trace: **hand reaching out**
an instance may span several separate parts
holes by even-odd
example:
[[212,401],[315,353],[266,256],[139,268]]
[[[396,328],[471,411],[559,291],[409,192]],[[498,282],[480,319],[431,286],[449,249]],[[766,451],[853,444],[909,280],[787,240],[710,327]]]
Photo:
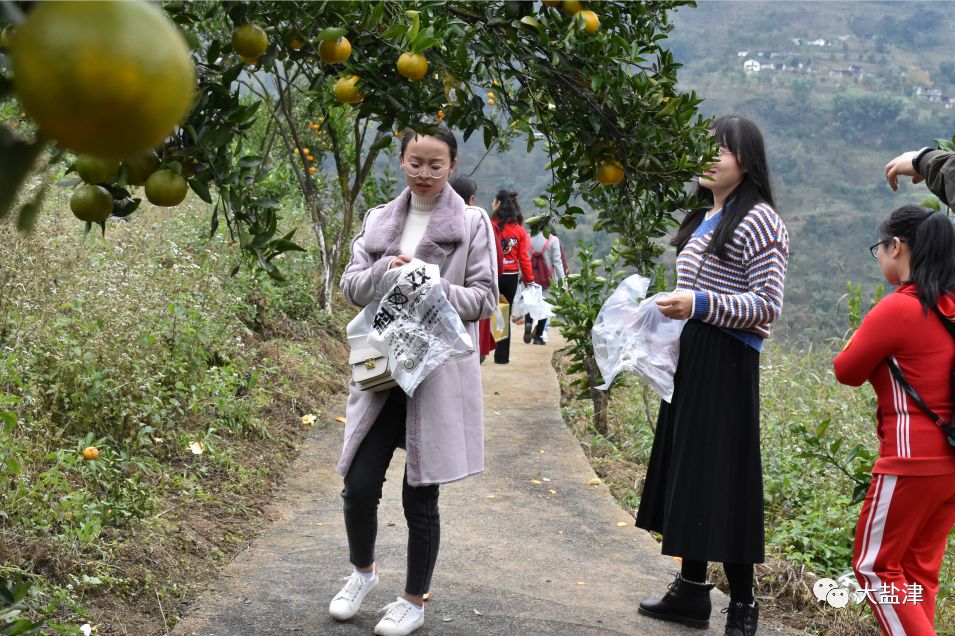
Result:
[[916,184],[924,181],[924,177],[917,173],[913,164],[913,160],[917,155],[919,151],[909,151],[900,155],[888,163],[885,167],[885,175],[888,183],[893,191],[897,191],[898,187],[899,176],[908,176],[912,177],[912,183]]

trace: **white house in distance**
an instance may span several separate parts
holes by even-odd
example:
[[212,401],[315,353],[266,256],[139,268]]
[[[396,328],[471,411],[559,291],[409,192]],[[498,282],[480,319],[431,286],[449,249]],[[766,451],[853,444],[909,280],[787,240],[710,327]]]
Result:
[[760,72],[761,68],[761,64],[756,60],[750,59],[745,61],[743,66],[744,72],[748,74]]

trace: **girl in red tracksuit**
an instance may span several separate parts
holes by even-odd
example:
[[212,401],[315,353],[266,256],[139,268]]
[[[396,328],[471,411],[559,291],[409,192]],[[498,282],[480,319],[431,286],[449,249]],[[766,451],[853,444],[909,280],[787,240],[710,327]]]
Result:
[[[533,274],[529,255],[530,239],[523,225],[523,217],[517,199],[517,193],[513,191],[499,190],[492,205],[492,225],[494,229],[498,252],[499,290],[513,308],[519,277],[526,286],[534,282]],[[500,364],[508,364],[511,339],[509,321],[508,328],[508,337],[497,343],[494,355],[494,362]]]
[[894,211],[880,228],[880,241],[871,247],[888,282],[899,287],[874,307],[834,363],[836,377],[842,383],[858,386],[869,379],[878,397],[877,432],[880,444],[879,458],[873,467],[873,482],[864,501],[856,531],[853,568],[885,635],[934,636],[935,601],[939,586],[939,573],[947,539],[955,523],[955,451],[949,446],[942,431],[891,376],[887,360],[892,359],[927,406],[948,423],[953,412],[950,378],[955,359],[955,341],[932,307],[950,319],[955,319],[955,230],[945,214],[909,204]]

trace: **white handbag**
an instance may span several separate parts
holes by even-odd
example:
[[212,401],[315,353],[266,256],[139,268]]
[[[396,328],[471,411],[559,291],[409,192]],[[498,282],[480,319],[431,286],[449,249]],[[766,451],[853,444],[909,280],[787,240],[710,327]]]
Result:
[[377,391],[386,390],[398,385],[392,376],[392,368],[389,357],[382,354],[377,350],[367,345],[367,337],[356,343],[353,343],[349,356],[349,362],[352,366],[353,371],[352,378],[360,390]]

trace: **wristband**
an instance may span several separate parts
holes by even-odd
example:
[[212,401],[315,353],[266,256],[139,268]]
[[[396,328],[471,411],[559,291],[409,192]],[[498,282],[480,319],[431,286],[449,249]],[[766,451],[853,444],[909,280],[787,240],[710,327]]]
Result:
[[919,167],[919,163],[925,154],[933,150],[933,147],[923,147],[913,158],[912,163],[913,169],[917,175],[922,176]]

